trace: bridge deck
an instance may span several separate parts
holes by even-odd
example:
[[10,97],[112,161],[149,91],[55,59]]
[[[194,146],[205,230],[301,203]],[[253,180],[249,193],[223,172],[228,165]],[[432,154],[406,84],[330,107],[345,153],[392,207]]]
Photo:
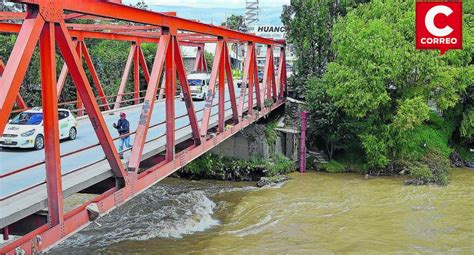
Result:
[[[45,180],[45,168],[43,164],[23,172],[0,179],[0,199],[2,197],[0,215],[0,228],[8,225],[36,212],[47,208],[47,196]],[[105,159],[101,146],[92,149],[83,151],[66,158],[62,158],[63,188],[63,197],[65,198],[108,178],[113,176],[108,163]],[[44,151],[6,150],[2,149],[0,153],[0,173],[4,174],[44,160]],[[61,143],[61,154],[68,153],[97,143],[98,141],[88,117],[78,119],[78,138],[73,141],[65,141]],[[146,143],[143,154],[143,160],[165,151],[166,140],[164,123],[150,129],[147,135]],[[188,117],[176,119],[176,144],[191,138],[192,134]],[[132,130],[136,129],[141,109],[140,104],[120,110],[126,113]],[[150,126],[163,122],[165,118],[165,108],[164,101],[159,101],[155,104]],[[119,137],[112,124],[118,120],[118,114],[112,115],[104,111],[103,116],[113,137]],[[186,115],[186,108],[183,101],[177,99],[175,104],[177,117]],[[199,123],[202,118],[202,111],[205,101],[196,101],[194,105]],[[217,126],[217,104],[213,108],[213,115],[210,120],[210,127]],[[231,118],[230,102],[226,102],[226,120]],[[127,165],[131,152],[126,152],[122,161],[125,167]],[[225,99],[229,98],[227,90]],[[88,165],[90,166],[77,170],[75,170]],[[133,143],[134,134],[131,138]],[[217,95],[214,102],[218,100]]]

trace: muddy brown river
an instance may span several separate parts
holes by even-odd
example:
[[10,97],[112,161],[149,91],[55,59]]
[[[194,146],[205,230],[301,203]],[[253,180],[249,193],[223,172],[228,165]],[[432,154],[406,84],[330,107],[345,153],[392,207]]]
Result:
[[456,169],[452,171],[451,183],[447,187],[429,186],[404,186],[402,177],[383,177],[367,179],[357,174],[294,173],[291,180],[282,185],[260,189],[252,187],[253,183],[232,183],[212,181],[191,181],[168,178],[118,209],[100,219],[49,252],[53,254],[249,254],[400,254],[474,254],[474,170]]

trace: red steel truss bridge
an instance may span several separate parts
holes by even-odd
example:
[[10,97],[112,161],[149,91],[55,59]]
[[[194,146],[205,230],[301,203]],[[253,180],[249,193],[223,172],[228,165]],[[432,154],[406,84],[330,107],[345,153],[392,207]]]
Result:
[[[29,108],[19,93],[35,49],[39,50],[40,62],[41,88],[44,134],[44,151],[0,150],[0,226],[5,240],[0,247],[0,254],[37,254],[84,227],[92,221],[89,209],[91,205],[103,214],[124,203],[238,132],[284,104],[286,92],[286,79],[285,42],[261,37],[177,17],[175,13],[159,13],[122,5],[120,1],[78,0],[53,1],[45,0],[19,0],[14,2],[24,5],[26,12],[0,12],[0,34],[17,34],[13,50],[0,63],[0,135],[4,137],[9,119],[16,113]],[[118,91],[113,95],[106,95],[91,55],[86,45],[87,40],[109,40],[129,42],[130,48]],[[193,101],[181,50],[184,46],[195,47],[197,52],[193,71],[210,73],[209,89],[205,101]],[[59,143],[58,108],[73,108],[79,123],[78,140]],[[124,159],[120,159],[117,144],[120,137],[111,125],[118,119],[114,112],[126,112],[131,125],[133,148],[124,150]],[[242,84],[239,89],[233,80],[229,44],[238,44],[245,48]],[[69,211],[63,209],[64,198],[85,190],[98,196]],[[69,75],[77,92],[77,100],[68,102],[57,102]],[[259,82],[256,46],[266,47],[266,59],[263,71],[263,81]],[[146,43],[157,44],[153,63],[147,63],[141,46]],[[205,58],[205,45],[216,45],[212,67],[209,71]],[[127,90],[127,81],[133,67],[133,88]],[[65,62],[57,75],[56,66],[58,56]],[[147,85],[144,90],[140,90],[140,79],[144,79]],[[77,20],[88,20],[90,24],[77,24]],[[274,56],[274,49],[279,49],[279,56]],[[178,83],[183,99],[178,94]]]

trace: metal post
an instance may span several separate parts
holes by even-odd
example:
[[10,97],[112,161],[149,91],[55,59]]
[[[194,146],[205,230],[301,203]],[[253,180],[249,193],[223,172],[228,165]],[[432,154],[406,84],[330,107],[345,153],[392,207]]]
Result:
[[[253,44],[250,42],[248,42],[246,56],[244,65],[242,81],[240,91],[239,103],[238,108],[238,113],[239,117],[243,118],[243,112],[244,108],[245,96],[247,92],[247,85],[249,88],[249,93],[248,97],[250,102],[251,97],[252,99],[250,92],[252,84],[253,77],[250,75],[252,74],[250,69],[251,67],[252,54],[252,50]],[[250,107],[248,110],[251,111]]]
[[114,110],[120,108],[120,105],[122,101],[123,94],[125,90],[126,85],[130,71],[133,59],[136,53],[135,54],[137,47],[134,43],[130,49],[124,72],[122,76],[121,81],[116,99],[114,106]]
[[226,47],[226,42],[224,42],[223,46],[223,50],[220,56],[217,57],[221,58],[221,60],[218,67],[217,67],[219,71],[218,96],[218,132],[220,133],[224,132],[225,128],[225,74],[225,61],[224,59]]
[[268,84],[272,81],[268,78],[270,78],[271,68],[271,54],[272,50],[270,45],[267,45],[266,54],[266,59],[264,69],[263,81],[262,86],[263,86],[262,97],[264,97],[260,100],[265,104],[265,100],[269,98],[271,86]]
[[47,22],[44,27],[40,39],[40,62],[42,89],[42,97],[44,121],[44,132],[46,179],[48,198],[48,209],[49,223],[51,227],[58,225],[63,219],[62,179],[59,137],[57,96],[56,73],[56,61],[54,27],[54,23]]
[[151,117],[153,111],[158,85],[161,77],[167,51],[170,40],[170,36],[168,35],[162,35],[156,53],[151,76],[150,83],[148,84],[144,102],[140,116],[137,128],[132,151],[128,167],[132,171],[137,171],[139,167],[142,157],[145,141],[147,134]]
[[202,65],[201,63],[202,67],[202,71],[207,73],[209,71],[207,65],[207,61],[205,57],[205,48],[203,45],[202,50],[202,61],[201,59]]
[[139,47],[140,47],[137,43],[137,48],[134,55],[134,61],[133,59],[134,65],[133,69],[134,81],[134,103],[135,105],[140,103],[140,86],[139,67]]
[[2,233],[3,231],[3,239],[4,241],[8,241],[9,239],[9,231],[8,226],[6,226],[4,227]]
[[202,69],[202,54],[201,50],[202,51],[201,47],[198,47],[197,50],[195,62],[194,69],[192,69],[196,72],[200,72],[204,71]]
[[146,61],[141,47],[139,44],[138,48],[139,56],[140,65],[142,69],[146,83],[148,84],[150,79],[150,75]]
[[201,139],[198,124],[196,113],[194,109],[194,105],[192,100],[191,93],[187,79],[186,72],[183,60],[181,54],[179,44],[177,39],[174,39],[175,60],[176,68],[179,77],[183,95],[192,131],[195,145],[201,145]]
[[215,95],[215,90],[216,82],[220,67],[224,45],[224,40],[220,37],[217,44],[212,69],[209,88],[208,92],[205,106],[203,114],[201,130],[201,137],[206,137],[207,135],[208,127],[213,104],[213,100]]
[[279,91],[278,98],[281,99],[285,96],[284,95],[286,88],[286,60],[285,47],[281,47],[280,54],[280,63],[278,75],[279,89]]
[[174,55],[174,42],[170,41],[166,55],[166,86],[165,90],[166,96],[165,100],[166,106],[166,162],[170,162],[174,160],[175,152],[175,108],[174,101],[175,97],[174,93],[176,84],[176,71]]
[[239,123],[239,114],[237,108],[237,101],[235,93],[235,89],[233,79],[230,61],[227,44],[225,44],[225,48],[223,56],[224,60],[223,63],[225,71],[225,75],[227,79],[227,83],[229,91],[229,94],[232,112],[233,119],[233,123],[234,125]]
[[306,137],[307,125],[307,121],[309,113],[306,111],[302,111],[301,114],[301,132],[300,151],[300,160],[299,165],[300,173],[305,173],[306,169]]
[[[77,98],[76,107],[78,111],[77,110],[77,115],[79,116],[83,116],[84,112],[82,109],[83,107],[83,103],[79,92],[77,88],[76,89],[76,96]],[[79,62],[82,68],[82,49],[82,45],[79,41],[77,44],[77,50],[79,58]]]
[[253,50],[252,58],[253,56],[253,58],[251,62],[252,64],[252,69],[255,87],[256,95],[257,106],[259,109],[259,110],[263,109],[262,95],[263,93],[261,89],[261,88],[258,75],[258,68],[256,50],[254,45]]

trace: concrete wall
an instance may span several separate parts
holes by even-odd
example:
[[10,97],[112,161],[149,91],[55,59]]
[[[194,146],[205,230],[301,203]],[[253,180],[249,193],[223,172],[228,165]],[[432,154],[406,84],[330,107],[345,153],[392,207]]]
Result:
[[298,160],[299,135],[295,134],[279,132],[279,137],[274,144],[268,144],[265,134],[265,125],[261,124],[253,124],[236,134],[211,150],[211,152],[222,156],[240,159],[249,160],[253,157],[260,158],[269,158],[272,154],[273,150],[276,153],[282,154],[294,160]]
[[262,158],[260,157],[268,158],[270,154],[267,142],[265,136],[265,126],[258,124],[252,124],[240,132],[236,134],[211,150],[211,152],[227,157],[248,160],[253,157]]

